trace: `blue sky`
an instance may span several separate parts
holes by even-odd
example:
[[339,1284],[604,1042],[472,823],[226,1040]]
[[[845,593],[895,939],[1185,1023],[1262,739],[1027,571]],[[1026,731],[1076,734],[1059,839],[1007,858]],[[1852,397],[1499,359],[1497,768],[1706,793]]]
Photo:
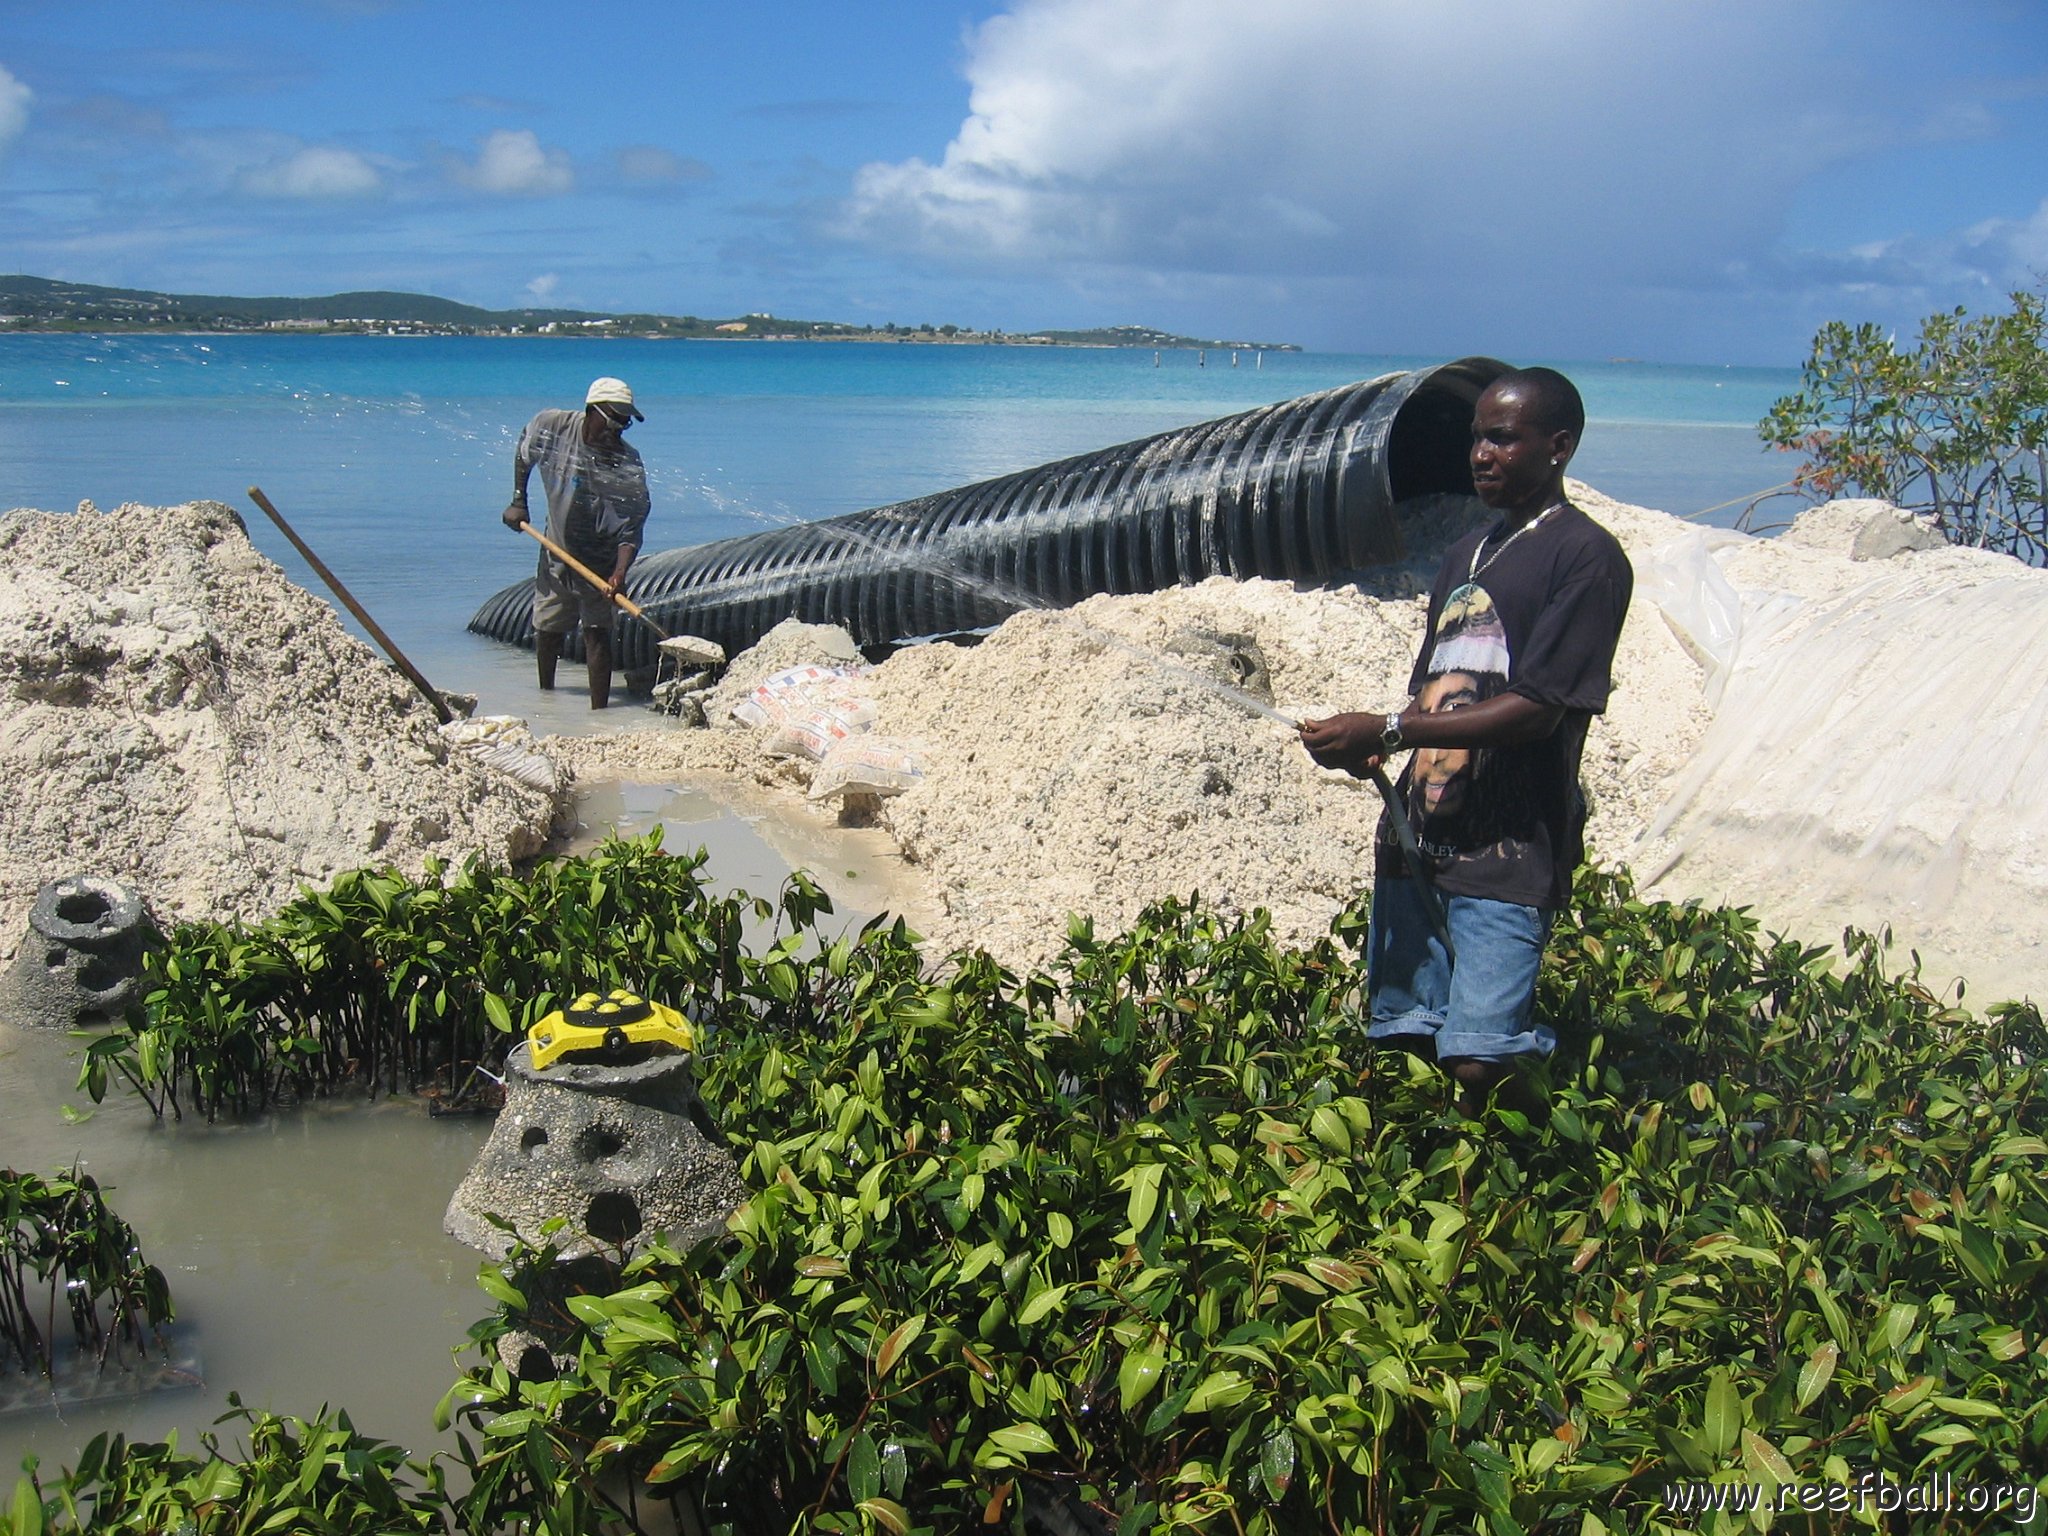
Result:
[[398,287],[475,302],[1029,328],[1129,323],[1354,351],[1793,364],[1826,318],[1870,319],[1905,328],[1936,307],[1986,308],[2048,274],[2048,7],[2039,0],[1244,0],[764,0],[752,6],[449,5],[420,0],[186,0],[57,7],[0,0],[0,270],[182,292],[297,294]]

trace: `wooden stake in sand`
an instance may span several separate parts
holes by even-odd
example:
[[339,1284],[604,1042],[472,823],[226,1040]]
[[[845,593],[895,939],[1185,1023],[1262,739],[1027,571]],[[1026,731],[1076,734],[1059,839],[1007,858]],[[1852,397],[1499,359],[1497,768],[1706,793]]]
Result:
[[440,722],[447,725],[455,716],[444,699],[397,647],[341,582],[286,521],[260,489],[253,486],[247,491],[250,497],[288,539],[309,565],[384,651],[435,711]]

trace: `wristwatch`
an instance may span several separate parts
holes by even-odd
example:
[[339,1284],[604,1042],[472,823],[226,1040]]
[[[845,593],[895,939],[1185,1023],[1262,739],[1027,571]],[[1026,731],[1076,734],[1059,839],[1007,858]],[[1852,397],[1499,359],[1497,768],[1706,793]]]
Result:
[[1397,710],[1386,715],[1380,737],[1380,743],[1383,754],[1390,754],[1403,750],[1405,743],[1401,728],[1401,712]]

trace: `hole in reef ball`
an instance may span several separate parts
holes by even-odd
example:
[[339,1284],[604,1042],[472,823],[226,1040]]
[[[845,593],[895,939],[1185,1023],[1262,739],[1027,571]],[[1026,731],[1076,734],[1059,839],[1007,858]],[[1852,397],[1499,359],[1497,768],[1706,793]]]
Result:
[[613,1244],[625,1244],[639,1235],[643,1225],[640,1210],[636,1201],[624,1192],[607,1191],[593,1197],[586,1208],[585,1230],[592,1239]]
[[121,988],[129,978],[122,968],[97,955],[89,955],[79,970],[75,980],[83,990],[98,994],[111,993]]
[[623,1136],[615,1129],[600,1124],[586,1127],[578,1133],[575,1145],[576,1155],[585,1162],[596,1162],[618,1153],[626,1145]]
[[540,1343],[528,1343],[519,1355],[515,1375],[521,1381],[544,1382],[556,1380],[560,1374],[551,1353]]
[[548,1142],[548,1132],[540,1126],[529,1126],[521,1132],[519,1142],[521,1149],[530,1153]]
[[104,894],[94,890],[79,890],[63,894],[56,903],[56,914],[66,922],[81,925],[97,923],[111,911],[111,904]]

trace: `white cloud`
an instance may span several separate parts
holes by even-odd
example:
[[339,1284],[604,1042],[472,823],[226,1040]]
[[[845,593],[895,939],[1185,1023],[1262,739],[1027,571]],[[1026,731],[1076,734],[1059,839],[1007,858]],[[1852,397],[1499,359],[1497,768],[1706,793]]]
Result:
[[[1913,233],[1854,246],[1838,265],[1845,279],[1872,288],[1900,293],[1927,307],[1958,301],[1976,305],[2019,289],[2037,287],[2048,281],[2048,200],[2044,200],[2030,215],[1984,219],[1961,230],[1928,235]],[[1824,264],[1831,258],[1807,254],[1807,260]]]
[[357,152],[334,147],[306,146],[280,160],[248,170],[239,178],[242,189],[257,196],[312,200],[341,200],[374,196],[383,190],[383,181],[376,167]]
[[466,185],[493,195],[548,196],[565,194],[574,188],[575,179],[568,155],[561,150],[544,148],[531,130],[497,130],[485,139],[475,163],[457,167],[457,177]]
[[537,276],[526,285],[526,293],[535,300],[545,300],[553,294],[559,285],[559,276],[551,272]]
[[969,266],[1031,268],[1062,261],[1077,284],[1092,271],[1292,284],[1349,284],[1362,314],[1400,303],[1483,305],[1510,289],[1526,304],[1596,304],[1623,284],[1636,294],[1724,290],[1776,250],[1787,210],[1809,178],[1846,159],[1895,144],[1983,132],[1982,116],[1926,94],[1924,110],[1863,93],[1842,39],[1860,36],[1850,0],[1786,7],[1769,0],[1724,0],[1713,7],[1644,5],[1638,0],[1462,0],[1454,6],[1383,0],[1224,0],[1018,0],[968,38],[969,113],[939,157],[870,164],[859,170],[835,231],[866,245]]
[[1994,218],[1980,223],[1965,231],[1956,243],[1956,261],[1983,273],[1987,280],[2006,288],[2037,286],[2048,280],[2048,200],[2044,200],[2030,216],[2019,219]]
[[0,148],[3,148],[23,130],[27,123],[33,92],[4,67],[0,65]]

